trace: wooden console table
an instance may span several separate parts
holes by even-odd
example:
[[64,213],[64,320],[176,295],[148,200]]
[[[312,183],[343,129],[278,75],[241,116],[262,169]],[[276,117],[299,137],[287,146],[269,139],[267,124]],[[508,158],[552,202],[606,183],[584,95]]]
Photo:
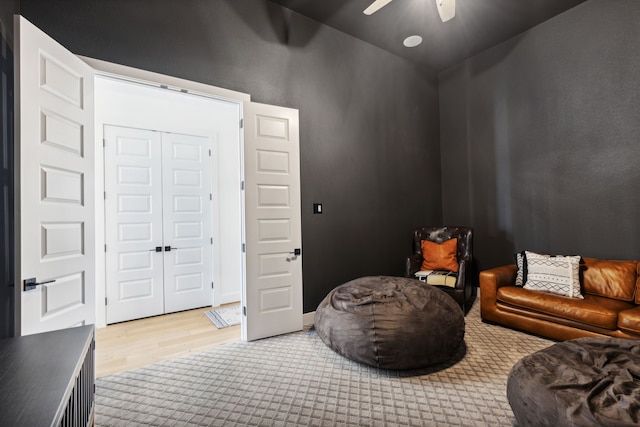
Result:
[[93,426],[95,392],[95,356],[94,325],[0,340],[0,424],[10,426]]

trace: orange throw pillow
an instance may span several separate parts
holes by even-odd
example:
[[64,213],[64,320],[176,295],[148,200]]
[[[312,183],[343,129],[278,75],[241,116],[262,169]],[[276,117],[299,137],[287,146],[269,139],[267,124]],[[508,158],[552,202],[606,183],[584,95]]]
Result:
[[421,240],[421,245],[423,257],[423,262],[421,270],[446,270],[454,272],[457,272],[459,267],[456,254],[457,252],[457,238],[452,238],[452,239],[445,241],[441,244],[426,240]]

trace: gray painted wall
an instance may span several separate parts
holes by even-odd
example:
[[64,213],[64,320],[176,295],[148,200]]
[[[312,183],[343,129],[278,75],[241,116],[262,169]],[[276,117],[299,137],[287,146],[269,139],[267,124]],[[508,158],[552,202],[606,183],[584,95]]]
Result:
[[[312,311],[329,290],[345,281],[364,275],[401,275],[405,257],[411,253],[411,233],[414,226],[442,223],[437,75],[379,49],[264,0],[159,0],[153,1],[87,0],[21,0],[21,11],[24,16],[75,53],[248,93],[258,102],[300,109],[301,171],[304,296],[304,312]],[[323,215],[312,215],[313,202],[323,202]]]
[[12,40],[13,28],[13,15],[19,13],[20,9],[19,0],[0,0],[0,20],[1,24],[0,28],[1,28],[4,36],[9,35],[5,38]]
[[475,254],[481,269],[512,262],[513,251],[528,250],[611,259],[640,259],[640,169],[637,164],[640,150],[640,2],[636,0],[591,0],[516,37],[440,74],[440,102],[443,214],[445,223],[472,224],[475,228]]

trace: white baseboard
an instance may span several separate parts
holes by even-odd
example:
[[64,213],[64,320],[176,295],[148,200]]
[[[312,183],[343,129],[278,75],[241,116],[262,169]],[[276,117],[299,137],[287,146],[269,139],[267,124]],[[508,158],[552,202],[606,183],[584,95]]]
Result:
[[308,328],[314,325],[315,311],[311,312],[305,313],[303,315],[303,326],[304,328]]

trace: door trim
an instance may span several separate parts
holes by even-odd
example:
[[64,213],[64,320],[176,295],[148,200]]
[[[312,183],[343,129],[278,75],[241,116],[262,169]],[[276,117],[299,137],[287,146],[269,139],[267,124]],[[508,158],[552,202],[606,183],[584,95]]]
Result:
[[179,91],[187,90],[188,93],[237,103],[250,102],[251,98],[249,94],[213,86],[206,84],[188,80],[122,65],[80,55],[76,55],[93,68],[95,75],[117,78],[127,81],[158,87],[162,86]]
[[[86,57],[78,56],[82,60],[94,68],[94,75],[123,80],[129,82],[156,87],[162,87],[189,95],[195,95],[230,102],[238,105],[241,119],[243,115],[243,101],[250,101],[250,95],[217,87],[143,70]],[[96,238],[96,327],[106,327],[106,308],[105,303],[106,293],[104,248],[105,242],[104,233],[97,233]],[[96,194],[102,194],[104,190],[104,153],[102,149],[96,150],[95,163],[96,172],[95,187]],[[96,197],[96,221],[97,229],[104,229],[104,197]],[[244,177],[244,154],[243,150],[244,142],[244,132],[240,131],[240,162],[240,174]],[[95,138],[96,144],[102,145],[102,126],[96,123],[95,130]],[[243,255],[243,281],[246,268],[245,258]],[[244,202],[240,208],[244,217]],[[242,232],[242,241],[244,241],[244,226]]]

